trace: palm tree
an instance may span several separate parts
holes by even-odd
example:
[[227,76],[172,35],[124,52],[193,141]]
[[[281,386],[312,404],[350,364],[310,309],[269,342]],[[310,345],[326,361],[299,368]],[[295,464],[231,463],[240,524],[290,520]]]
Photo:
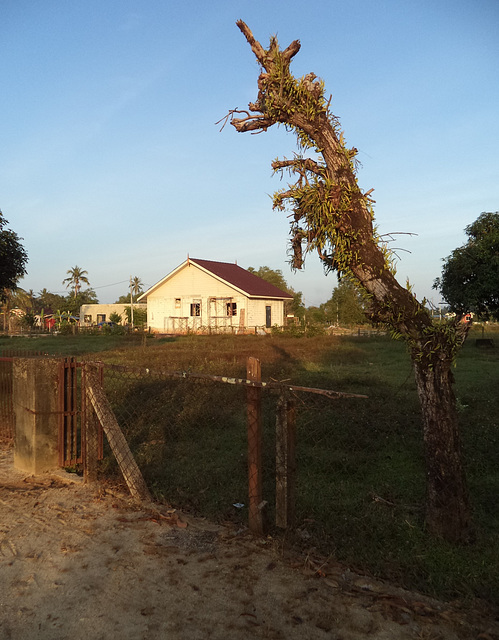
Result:
[[131,292],[135,297],[139,294],[142,293],[143,287],[143,283],[139,277],[135,276],[136,277],[131,278],[131,282],[130,284],[131,288]]
[[75,299],[81,287],[82,282],[88,285],[90,284],[88,278],[85,276],[89,273],[77,266],[67,270],[68,278],[64,279],[62,283],[66,285],[67,288],[72,287],[74,294]]
[[139,277],[135,276],[134,278],[130,277],[130,305],[131,303],[130,310],[131,322],[132,328],[134,325],[134,319],[133,300],[134,293],[137,296],[142,290],[143,283]]

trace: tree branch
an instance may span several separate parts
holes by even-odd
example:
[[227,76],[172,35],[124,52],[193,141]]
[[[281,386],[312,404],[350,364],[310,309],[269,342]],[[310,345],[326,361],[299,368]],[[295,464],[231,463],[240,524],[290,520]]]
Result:
[[307,171],[315,174],[320,177],[324,177],[326,173],[326,169],[310,158],[296,158],[292,160],[275,160],[271,165],[274,171],[284,170],[288,168],[297,170],[302,176]]
[[254,37],[249,27],[242,20],[238,20],[236,23],[238,27],[241,31],[250,45],[253,52],[255,56],[261,65],[261,66],[265,67],[266,53],[265,49],[262,46]]

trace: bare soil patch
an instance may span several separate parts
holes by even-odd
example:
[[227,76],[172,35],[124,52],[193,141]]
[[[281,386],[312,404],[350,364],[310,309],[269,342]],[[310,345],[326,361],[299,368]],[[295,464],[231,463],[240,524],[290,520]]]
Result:
[[457,605],[441,603],[353,573],[346,568],[312,558],[289,557],[272,539],[256,540],[246,532],[187,517],[165,507],[137,508],[125,494],[111,488],[84,485],[80,478],[63,472],[30,478],[13,468],[11,449],[0,448],[0,601],[1,639],[107,639],[241,639],[246,638],[355,640],[368,637],[374,640],[467,640],[471,638],[490,640],[499,639],[499,624],[482,612],[460,611]]

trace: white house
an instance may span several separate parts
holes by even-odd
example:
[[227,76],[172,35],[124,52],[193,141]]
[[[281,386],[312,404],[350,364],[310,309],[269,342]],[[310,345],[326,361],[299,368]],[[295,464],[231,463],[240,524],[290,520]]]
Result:
[[164,333],[208,332],[213,331],[218,332],[231,331],[239,333],[251,332],[261,328],[284,325],[284,302],[292,299],[292,296],[235,264],[189,258],[139,297],[137,301],[147,301],[147,320],[149,329],[153,332]]
[[[127,321],[126,307],[130,307],[130,304],[121,304],[116,303],[112,304],[88,304],[80,306],[80,326],[90,326],[95,325],[101,322],[106,322],[110,320],[111,314],[116,313],[121,317],[121,323],[126,325]],[[145,309],[147,305],[134,303],[134,308]]]

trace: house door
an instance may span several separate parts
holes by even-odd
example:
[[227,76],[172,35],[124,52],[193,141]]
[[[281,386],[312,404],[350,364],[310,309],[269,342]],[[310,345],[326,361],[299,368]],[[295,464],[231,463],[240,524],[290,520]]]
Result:
[[267,328],[271,328],[272,324],[271,313],[271,306],[266,306],[266,326]]

